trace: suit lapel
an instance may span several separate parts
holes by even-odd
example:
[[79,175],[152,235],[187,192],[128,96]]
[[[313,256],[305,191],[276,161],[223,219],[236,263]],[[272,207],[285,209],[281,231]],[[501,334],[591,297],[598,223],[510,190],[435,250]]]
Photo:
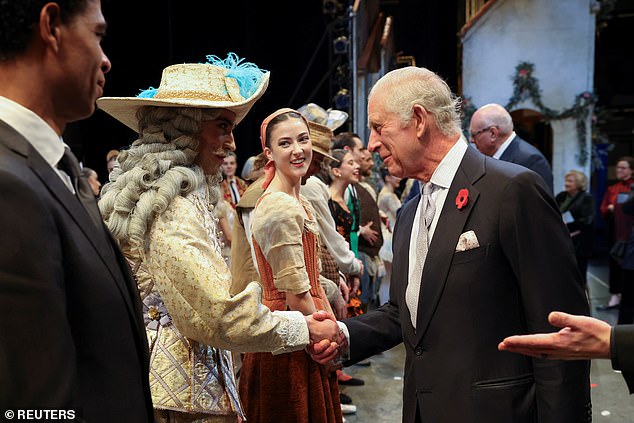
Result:
[[103,230],[99,230],[79,200],[72,193],[46,161],[25,138],[4,122],[0,120],[0,141],[13,151],[25,157],[28,165],[43,184],[68,213],[93,246],[115,281],[130,311],[134,313],[134,309],[129,292],[121,275],[115,271],[120,269],[118,265],[114,270],[112,264],[117,262],[111,245],[106,233],[107,229],[102,224]]
[[[414,345],[418,345],[426,331],[444,289],[456,246],[468,218],[475,206],[480,193],[473,185],[484,173],[484,156],[469,147],[466,152],[450,187],[430,246],[427,255],[423,271],[418,307],[415,341]],[[461,189],[468,189],[468,204],[459,211],[454,201]]]

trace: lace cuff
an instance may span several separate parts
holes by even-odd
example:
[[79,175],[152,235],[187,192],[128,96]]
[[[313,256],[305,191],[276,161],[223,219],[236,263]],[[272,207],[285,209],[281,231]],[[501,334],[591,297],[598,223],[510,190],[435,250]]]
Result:
[[308,326],[302,313],[297,311],[274,311],[273,315],[280,320],[279,331],[280,338],[286,339],[285,346],[273,351],[272,354],[275,355],[300,350],[306,347],[309,343],[309,335]]

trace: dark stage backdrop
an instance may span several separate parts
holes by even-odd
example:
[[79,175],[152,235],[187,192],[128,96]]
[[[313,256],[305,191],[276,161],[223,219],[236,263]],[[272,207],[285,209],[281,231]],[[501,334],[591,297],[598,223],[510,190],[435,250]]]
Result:
[[[250,155],[260,153],[259,124],[267,114],[281,107],[298,107],[310,101],[326,107],[331,107],[330,88],[328,80],[315,92],[315,88],[328,72],[329,42],[319,43],[326,29],[327,19],[323,14],[321,0],[284,0],[268,1],[246,0],[214,1],[188,0],[102,0],[102,8],[109,26],[103,46],[112,63],[112,69],[106,76],[105,96],[135,96],[141,90],[151,86],[158,87],[163,68],[173,63],[204,62],[206,54],[214,54],[223,58],[231,51],[271,72],[270,87],[235,131],[239,167]],[[408,0],[385,6],[386,11],[395,17],[396,50],[417,56],[417,64],[440,72],[455,89],[456,74],[456,7],[452,1],[440,2],[433,0]],[[91,118],[68,125],[64,138],[86,167],[94,168],[102,181],[106,181],[105,155],[109,149],[127,147],[136,137],[134,132],[99,110]],[[316,57],[302,85],[297,87],[315,51]],[[288,103],[297,89],[293,104]]]

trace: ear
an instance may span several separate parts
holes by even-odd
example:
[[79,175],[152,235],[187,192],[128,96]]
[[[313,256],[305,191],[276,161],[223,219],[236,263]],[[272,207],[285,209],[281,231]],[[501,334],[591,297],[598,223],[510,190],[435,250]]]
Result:
[[263,151],[267,160],[272,160],[272,152],[270,148],[269,147],[265,147]]
[[61,39],[61,25],[62,27],[60,7],[57,3],[46,3],[40,12],[39,27],[39,36],[43,43],[51,48],[56,52],[59,50]]
[[416,135],[418,139],[421,139],[426,131],[429,124],[429,115],[425,108],[421,105],[415,104],[413,107],[413,112],[412,119],[415,125]]
[[499,128],[496,126],[494,126],[489,129],[491,132],[491,139],[494,140],[499,138],[500,134]]

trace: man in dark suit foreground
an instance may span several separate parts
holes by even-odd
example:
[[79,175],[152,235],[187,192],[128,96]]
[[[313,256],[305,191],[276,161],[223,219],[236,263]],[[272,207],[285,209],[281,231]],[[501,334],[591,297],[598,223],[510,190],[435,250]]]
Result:
[[498,342],[509,334],[554,331],[547,318],[552,307],[579,314],[588,314],[588,307],[569,236],[548,188],[538,175],[520,166],[486,157],[469,146],[461,134],[457,102],[444,81],[428,69],[409,67],[390,72],[378,81],[369,95],[370,150],[379,154],[393,176],[419,179],[423,188],[421,193],[401,209],[393,235],[394,260],[389,302],[372,312],[345,321],[341,329],[349,331],[349,363],[354,363],[404,342],[406,350],[403,421],[408,423],[475,422],[498,423],[549,422],[554,423],[590,421],[589,365],[587,361],[568,362],[550,361],[497,351]]
[[152,420],[152,407],[149,393],[147,344],[138,294],[126,263],[100,218],[94,197],[87,182],[80,177],[77,161],[61,139],[66,123],[92,115],[111,65],[100,46],[106,27],[99,0],[55,1],[0,1],[0,410],[35,410],[33,415],[44,421],[62,419],[95,422],[148,422]]
[[470,141],[475,144],[479,151],[488,156],[500,160],[518,164],[532,170],[540,175],[553,194],[553,177],[551,168],[547,160],[539,150],[516,135],[511,117],[507,110],[500,105],[492,103],[479,108],[473,115],[470,122]]

